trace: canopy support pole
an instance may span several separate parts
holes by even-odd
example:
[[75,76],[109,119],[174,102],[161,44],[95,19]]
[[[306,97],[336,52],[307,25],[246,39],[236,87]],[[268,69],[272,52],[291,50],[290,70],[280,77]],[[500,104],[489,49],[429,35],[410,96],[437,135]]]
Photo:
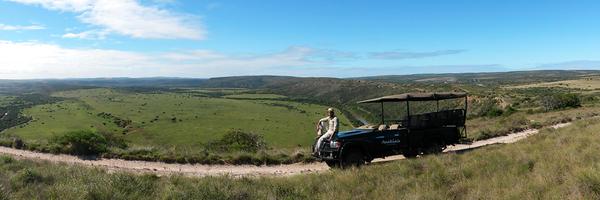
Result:
[[410,106],[409,101],[406,101],[407,119],[408,126],[410,126]]
[[384,109],[383,100],[381,103],[381,124],[385,124],[384,115]]

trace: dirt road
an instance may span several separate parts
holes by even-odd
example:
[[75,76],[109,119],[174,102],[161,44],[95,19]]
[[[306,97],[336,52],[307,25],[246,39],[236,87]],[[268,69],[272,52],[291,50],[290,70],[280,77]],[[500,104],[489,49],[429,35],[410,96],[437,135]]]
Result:
[[[99,167],[108,170],[109,172],[120,171],[125,171],[137,173],[154,173],[160,175],[182,174],[182,175],[199,177],[206,176],[210,176],[227,175],[235,177],[248,176],[286,176],[324,171],[330,169],[323,163],[313,163],[307,164],[301,163],[286,165],[258,166],[250,165],[206,165],[174,164],[170,164],[158,162],[134,161],[130,161],[118,159],[85,160],[75,156],[67,155],[58,155],[34,152],[3,147],[0,147],[0,154],[8,155],[18,159],[38,160],[47,161],[58,163],[75,164],[94,167]],[[448,147],[444,152],[458,151],[481,147],[486,145],[502,143],[512,143],[520,140],[539,132],[536,128],[527,130],[507,135],[474,142],[474,143],[467,145],[462,144]],[[372,162],[383,162],[395,160],[404,159],[404,156],[393,156],[382,159],[377,159]],[[570,125],[572,123],[563,123],[552,126],[554,128],[559,128]]]

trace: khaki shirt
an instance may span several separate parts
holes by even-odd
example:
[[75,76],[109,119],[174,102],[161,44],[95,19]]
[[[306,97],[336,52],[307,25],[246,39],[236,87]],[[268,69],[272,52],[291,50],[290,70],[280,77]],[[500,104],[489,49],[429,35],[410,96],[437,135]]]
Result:
[[321,118],[320,122],[328,122],[327,131],[325,134],[333,134],[338,132],[339,128],[339,122],[337,117],[329,118],[331,117],[326,117],[322,119]]

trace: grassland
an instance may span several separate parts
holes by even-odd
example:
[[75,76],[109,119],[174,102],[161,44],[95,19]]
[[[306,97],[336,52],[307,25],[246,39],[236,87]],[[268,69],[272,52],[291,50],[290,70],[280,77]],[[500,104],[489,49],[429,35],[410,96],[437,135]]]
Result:
[[335,170],[327,173],[301,176],[276,178],[243,178],[239,179],[226,177],[187,178],[179,176],[161,177],[123,173],[108,173],[103,170],[61,165],[44,162],[19,161],[6,157],[0,157],[0,198],[35,199],[596,199],[600,198],[600,155],[600,137],[597,137],[596,130],[600,129],[600,122],[596,119],[577,122],[571,126],[558,130],[546,129],[535,135],[518,143],[485,147],[480,149],[459,154],[432,155],[421,158],[373,165],[362,168],[342,171]]
[[[298,147],[306,147],[311,145],[314,137],[314,122],[322,117],[326,107],[313,104],[263,99],[257,100],[199,97],[184,93],[137,93],[108,89],[88,89],[86,90],[74,90],[55,93],[54,96],[69,99],[58,103],[35,106],[24,111],[24,115],[31,116],[35,119],[25,125],[6,130],[6,134],[19,136],[27,140],[46,140],[56,135],[64,134],[69,131],[86,130],[116,132],[135,146],[173,147],[197,149],[207,142],[219,138],[229,130],[237,129],[262,135],[270,146],[277,148],[291,149]],[[119,119],[132,121],[125,127],[120,127],[115,124],[112,117],[107,118],[97,115],[100,113],[107,113]],[[350,121],[341,115],[341,129],[351,129]],[[266,95],[272,98],[276,95]]]
[[529,84],[515,86],[507,87],[510,88],[522,88],[545,87],[558,87],[574,89],[591,90],[599,90],[600,88],[600,77],[587,77],[583,78],[570,80],[566,80],[550,82],[546,82]]
[[531,128],[537,128],[576,120],[592,118],[596,116],[600,116],[600,107],[593,105],[586,105],[582,107],[574,109],[560,110],[548,112],[534,113],[528,114],[525,112],[520,112],[512,115],[489,118],[490,117],[484,117],[467,120],[468,133],[468,138],[474,140],[480,140],[507,134],[518,131]]
[[286,98],[286,96],[274,94],[253,94],[247,93],[245,94],[241,94],[229,95],[223,96],[224,98],[239,99],[279,99]]
[[118,127],[108,120],[103,119],[97,116],[88,109],[82,102],[74,100],[69,100],[56,103],[40,105],[25,110],[24,114],[28,116],[32,116],[33,120],[23,125],[6,130],[4,133],[11,135],[16,135],[28,141],[44,141],[56,135],[58,135],[75,130],[109,131],[117,131]]

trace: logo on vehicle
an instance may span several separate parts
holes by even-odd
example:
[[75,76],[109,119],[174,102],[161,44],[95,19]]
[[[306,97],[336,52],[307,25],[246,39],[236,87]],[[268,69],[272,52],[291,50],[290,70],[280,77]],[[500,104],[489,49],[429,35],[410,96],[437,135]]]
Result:
[[383,139],[382,144],[395,144],[400,143],[400,140],[398,139],[392,139],[388,140],[384,140]]

